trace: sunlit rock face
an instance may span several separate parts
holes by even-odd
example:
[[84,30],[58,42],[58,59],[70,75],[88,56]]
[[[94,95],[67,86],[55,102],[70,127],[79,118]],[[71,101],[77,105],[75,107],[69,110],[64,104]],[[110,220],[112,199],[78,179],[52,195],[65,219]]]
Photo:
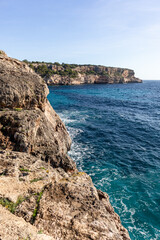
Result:
[[[92,65],[86,66],[87,65],[75,67],[73,70],[76,73],[75,76],[69,75],[64,76],[56,73],[50,76],[51,77],[45,76],[44,79],[48,85],[70,85],[89,84],[108,84],[129,83],[140,83],[143,81],[138,78],[135,77],[135,74],[133,70],[122,68],[109,67]],[[67,71],[67,67],[66,70],[64,67],[60,66],[58,67],[62,70],[56,71],[60,73]]]
[[71,144],[71,140],[64,125],[47,100],[48,89],[43,79],[32,71],[26,64],[14,59],[8,57],[4,52],[0,51],[0,154],[0,238],[4,240],[17,239],[41,239],[45,240],[56,239],[68,240],[72,239],[83,240],[91,239],[98,240],[130,240],[127,230],[121,224],[119,217],[114,211],[109,201],[108,195],[100,191],[95,188],[90,177],[85,173],[78,171],[74,162],[67,154]]

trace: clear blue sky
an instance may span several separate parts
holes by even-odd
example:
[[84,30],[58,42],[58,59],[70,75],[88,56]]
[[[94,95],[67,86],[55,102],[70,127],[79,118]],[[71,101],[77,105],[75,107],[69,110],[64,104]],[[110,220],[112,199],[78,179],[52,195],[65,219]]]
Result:
[[45,61],[86,64],[97,64],[109,66],[124,67],[134,69],[137,77],[144,79],[160,79],[160,0],[42,0],[0,0],[0,49],[4,50],[9,56],[24,60],[22,59]]

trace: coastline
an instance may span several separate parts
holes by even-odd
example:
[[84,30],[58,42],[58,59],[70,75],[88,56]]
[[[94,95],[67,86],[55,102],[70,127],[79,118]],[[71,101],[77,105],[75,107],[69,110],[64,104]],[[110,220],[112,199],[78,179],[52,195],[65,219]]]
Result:
[[[127,230],[121,224],[119,216],[115,212],[109,201],[109,198],[107,194],[95,188],[90,177],[86,173],[78,171],[74,162],[67,154],[71,145],[71,140],[65,126],[48,101],[47,96],[49,92],[47,87],[42,78],[33,72],[26,64],[15,59],[10,58],[5,54],[0,54],[0,60],[1,88],[0,101],[0,132],[1,136],[0,167],[1,171],[0,192],[1,215],[0,222],[0,235],[2,239],[10,240],[18,237],[23,238],[29,237],[31,239],[56,239],[58,238],[67,240],[74,239],[80,240],[95,239],[130,240]],[[10,224],[11,228],[7,227],[9,219],[13,219]],[[27,227],[28,231],[21,231]],[[38,235],[40,230],[42,234]],[[20,221],[20,224],[15,224]]]
[[[158,222],[156,221],[158,214],[156,210],[158,206],[158,202],[153,202],[153,199],[158,199],[158,188],[156,176],[158,176],[159,162],[155,156],[159,156],[159,124],[158,120],[159,106],[158,107],[160,82],[152,81],[144,81],[144,84],[139,84],[101,85],[97,86],[93,85],[67,86],[58,86],[50,87],[50,92],[49,99],[52,105],[60,115],[72,136],[73,142],[71,156],[73,160],[77,163],[78,169],[82,169],[90,175],[97,188],[109,194],[111,203],[115,210],[121,217],[122,224],[128,229],[131,239],[146,239],[155,238],[159,234],[158,229],[159,229]],[[149,212],[152,214],[152,218],[145,214]],[[145,225],[142,223],[145,217]],[[152,138],[152,142],[147,140]]]
[[107,83],[105,84],[122,83],[133,83],[137,82],[141,84],[142,80],[136,77],[134,71],[130,69],[124,68],[113,67],[109,67],[98,65],[89,65],[67,64],[63,63],[61,64],[57,63],[35,62],[29,62],[26,60],[23,61],[44,79],[48,86],[49,85],[69,85],[92,84],[100,84]]

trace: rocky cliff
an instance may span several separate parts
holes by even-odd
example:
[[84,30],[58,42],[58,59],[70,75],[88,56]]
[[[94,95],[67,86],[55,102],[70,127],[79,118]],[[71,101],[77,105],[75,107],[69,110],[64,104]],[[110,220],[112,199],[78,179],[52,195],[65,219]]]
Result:
[[67,154],[71,144],[71,140],[64,125],[47,100],[48,89],[43,79],[39,76],[23,62],[8,57],[4,52],[0,51],[0,240],[6,240],[29,239],[34,240],[38,239],[45,240],[86,240],[90,239],[95,240],[130,240],[127,230],[121,224],[119,216],[115,213],[109,201],[108,195],[95,188],[90,177],[85,172],[78,172],[75,164]]
[[33,69],[42,76],[48,85],[64,85],[85,84],[99,84],[106,83],[110,84],[115,83],[139,83],[143,81],[135,77],[135,74],[133,70],[122,68],[109,67],[93,65],[78,65],[74,64],[44,63],[38,63],[31,62],[33,63],[28,63],[31,68]]

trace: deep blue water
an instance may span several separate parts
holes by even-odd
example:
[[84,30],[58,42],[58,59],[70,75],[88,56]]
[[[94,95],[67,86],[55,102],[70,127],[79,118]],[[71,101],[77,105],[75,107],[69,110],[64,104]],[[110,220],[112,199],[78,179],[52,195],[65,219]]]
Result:
[[160,81],[145,81],[141,84],[86,85],[76,86],[58,86],[50,87],[50,93],[48,98],[53,107],[65,123],[73,141],[71,150],[69,154],[75,161],[79,169],[88,173],[91,177],[96,187],[108,193],[110,197],[110,201],[115,210],[120,216],[122,223],[128,230],[132,240],[156,240],[160,239]]

